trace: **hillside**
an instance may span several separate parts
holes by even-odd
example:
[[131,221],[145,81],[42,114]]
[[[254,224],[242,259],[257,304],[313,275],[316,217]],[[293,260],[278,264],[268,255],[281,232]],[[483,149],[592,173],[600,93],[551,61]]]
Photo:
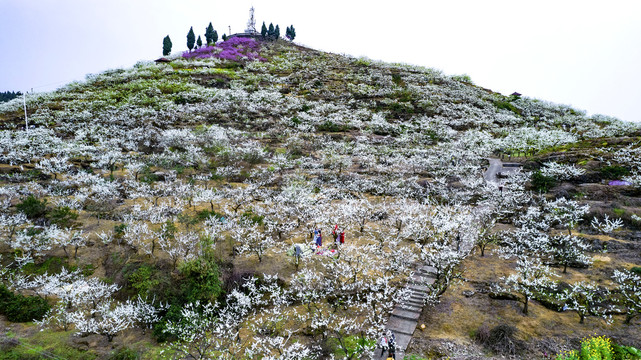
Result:
[[[193,358],[254,359],[369,358],[394,306],[406,300],[405,286],[420,266],[433,265],[438,277],[419,319],[427,328],[415,331],[406,353],[421,357],[473,358],[499,356],[542,357],[577,347],[581,338],[595,333],[611,337],[620,345],[640,347],[641,275],[641,127],[606,116],[588,116],[578,109],[517,95],[505,96],[473,84],[468,76],[448,76],[437,70],[326,53],[281,41],[256,43],[230,39],[228,44],[171,58],[170,64],[142,62],[130,69],[110,70],[52,92],[27,95],[28,132],[21,98],[0,104],[0,264],[0,337],[1,359],[43,357],[43,351],[62,358]],[[492,346],[486,335],[500,325],[512,328],[515,347]],[[499,174],[485,174],[491,158],[506,161]],[[333,233],[344,233],[345,243],[335,243]],[[310,247],[322,230],[322,247]],[[296,257],[295,243],[304,254]],[[536,276],[525,270],[540,269]]]

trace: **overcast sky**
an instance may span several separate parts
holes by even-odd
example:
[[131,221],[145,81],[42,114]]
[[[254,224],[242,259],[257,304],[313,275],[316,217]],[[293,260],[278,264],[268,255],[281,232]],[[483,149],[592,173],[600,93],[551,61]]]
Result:
[[186,35],[190,26],[204,39],[204,31],[210,20],[219,34],[242,31],[246,26],[250,6],[254,5],[258,30],[263,21],[280,25],[283,35],[287,26],[293,24],[297,33],[296,42],[321,50],[392,62],[401,62],[437,68],[448,74],[468,74],[477,85],[507,94],[517,91],[527,96],[570,105],[588,112],[610,115],[629,121],[641,121],[641,1],[592,1],[456,0],[376,1],[226,0],[0,0],[0,91],[49,91],[74,80],[83,80],[86,74],[121,67],[129,67],[141,60],[152,60],[162,55],[162,39],[168,34],[173,41],[173,52],[186,51]]

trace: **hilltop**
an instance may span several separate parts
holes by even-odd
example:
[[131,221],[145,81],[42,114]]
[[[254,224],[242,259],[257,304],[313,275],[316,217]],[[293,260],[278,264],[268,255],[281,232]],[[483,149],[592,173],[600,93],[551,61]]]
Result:
[[[21,98],[0,104],[0,229],[1,233],[0,348],[15,359],[27,356],[30,347],[66,358],[160,357],[161,351],[180,358],[189,353],[218,358],[358,358],[370,356],[393,308],[407,299],[406,286],[420,265],[434,266],[437,278],[418,321],[428,326],[414,333],[406,353],[421,357],[546,356],[577,347],[580,338],[598,332],[625,346],[641,347],[639,326],[640,294],[632,290],[641,270],[641,126],[516,94],[506,96],[474,84],[468,76],[451,76],[434,69],[327,53],[279,40],[271,42],[231,39],[225,44],[169,57],[170,63],[141,62],[128,69],[109,70],[51,92],[27,95],[28,130]],[[521,289],[507,277],[530,268],[542,269],[540,283]],[[500,159],[513,164],[487,176],[490,159]],[[502,328],[513,347],[487,340]],[[318,241],[318,230],[322,230],[322,248],[307,249]],[[334,242],[333,233],[344,233],[344,244]],[[586,292],[599,297],[585,301]]]

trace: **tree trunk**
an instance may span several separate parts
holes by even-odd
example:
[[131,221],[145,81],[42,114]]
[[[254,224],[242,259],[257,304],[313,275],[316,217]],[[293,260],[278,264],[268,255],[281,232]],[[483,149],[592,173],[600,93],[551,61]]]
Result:
[[528,315],[528,309],[529,297],[525,297],[523,312],[526,315]]

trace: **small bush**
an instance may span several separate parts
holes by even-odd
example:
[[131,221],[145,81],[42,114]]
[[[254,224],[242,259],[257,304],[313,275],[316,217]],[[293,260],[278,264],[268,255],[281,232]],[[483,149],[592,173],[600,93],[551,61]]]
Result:
[[114,352],[109,356],[108,360],[136,360],[140,359],[140,354],[136,351],[127,347],[123,347]]
[[630,170],[626,168],[621,166],[606,166],[599,169],[600,172],[604,178],[609,179],[619,179],[630,174]]
[[263,225],[264,221],[264,216],[254,214],[252,211],[245,211],[241,216],[241,217],[249,220],[253,223],[259,225]]
[[222,218],[222,215],[214,211],[209,210],[205,209],[200,211],[196,214],[196,217],[198,221],[204,221],[210,218],[210,217],[214,217],[218,219]]
[[625,209],[617,208],[613,208],[612,211],[616,216],[620,217],[624,216],[626,212]]
[[345,132],[350,130],[350,126],[343,124],[337,124],[333,122],[329,121],[325,121],[325,122],[321,124],[316,126],[318,132]]
[[20,294],[15,294],[3,285],[0,285],[0,313],[6,315],[8,320],[12,322],[29,322],[42,319],[42,318],[50,308],[49,304],[44,299],[33,296],[24,296]]
[[77,225],[76,221],[74,221],[78,219],[78,213],[66,206],[57,207],[50,211],[46,216],[50,223],[62,228],[69,228],[73,227]]
[[174,296],[172,281],[170,274],[149,265],[143,265],[127,275],[127,285],[128,289],[143,298],[154,298],[158,301],[165,302],[169,301]]
[[633,347],[619,345],[617,344],[613,344],[614,359],[619,360],[626,360],[641,359],[641,350],[637,349]]
[[498,109],[502,109],[511,111],[518,115],[520,115],[520,110],[514,105],[508,101],[495,101],[494,103],[497,108]]
[[636,267],[632,267],[631,270],[634,273],[638,275],[641,275],[641,267],[639,266],[634,266]]
[[29,263],[23,266],[22,270],[25,274],[32,275],[42,275],[46,273],[51,274],[60,272],[64,266],[69,267],[65,259],[58,257],[50,257],[43,261],[38,263],[36,262]]
[[580,358],[588,360],[611,360],[613,357],[613,352],[612,343],[610,339],[603,336],[593,337],[585,340],[581,342]]
[[551,188],[555,186],[556,182],[553,177],[546,176],[541,173],[541,171],[537,171],[532,174],[531,178],[531,182],[532,186],[536,191],[543,192],[548,192]]
[[46,203],[47,203],[46,199],[39,200],[32,195],[30,195],[20,203],[16,205],[17,209],[25,214],[28,218],[33,219],[43,217],[46,213]]
[[352,336],[348,336],[343,339],[345,349],[341,347],[336,339],[330,339],[329,344],[333,349],[335,355],[339,358],[360,358],[359,354],[361,354],[367,349],[374,349],[376,346],[376,342],[375,340],[363,338],[359,336],[354,335]]
[[488,328],[484,323],[478,330],[476,338],[478,342],[488,349],[495,353],[505,355],[516,355],[522,351],[525,347],[524,342],[515,338],[517,330],[516,327],[505,324],[501,324],[491,329]]
[[555,360],[626,360],[641,359],[641,351],[633,347],[622,346],[612,342],[612,340],[604,336],[598,336],[585,339],[582,339],[580,351],[573,350],[556,355]]

